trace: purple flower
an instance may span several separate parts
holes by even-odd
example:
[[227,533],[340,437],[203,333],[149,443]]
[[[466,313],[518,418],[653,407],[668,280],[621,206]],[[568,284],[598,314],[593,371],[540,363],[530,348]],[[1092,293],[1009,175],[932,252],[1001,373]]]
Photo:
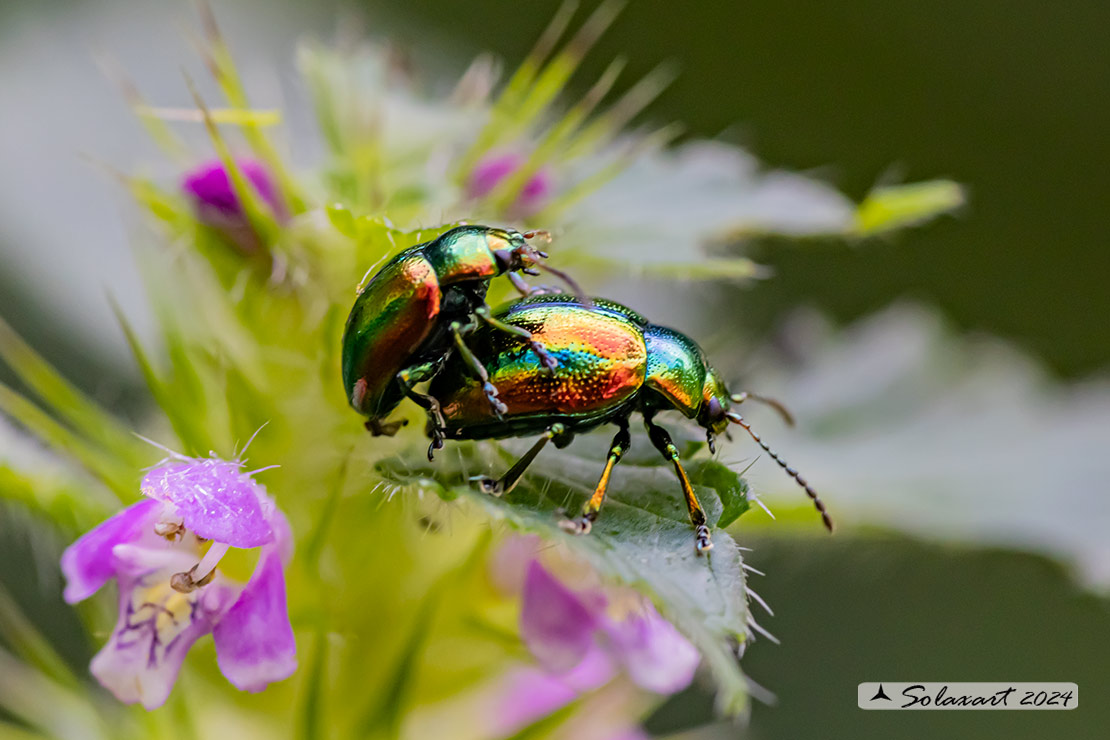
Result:
[[[192,203],[199,221],[214,228],[249,255],[258,252],[263,246],[258,236],[254,231],[233,188],[230,176],[219,159],[204,163],[185,174],[181,187]],[[280,221],[285,219],[285,210],[271,176],[262,164],[253,160],[243,159],[238,161],[238,165],[243,174]]]
[[553,674],[565,674],[601,657],[611,676],[621,669],[637,686],[659,694],[674,694],[689,685],[699,662],[699,655],[695,647],[644,598],[625,599],[623,603],[612,600],[599,590],[575,591],[564,585],[542,566],[538,560],[532,560],[525,576],[521,617],[521,632],[524,642],[543,667]]
[[[525,157],[515,153],[507,153],[490,156],[479,162],[472,171],[467,187],[467,195],[473,199],[480,198],[490,193],[505,179],[525,164]],[[546,171],[540,170],[529,178],[522,187],[513,208],[524,216],[538,212],[552,189],[552,178]]]
[[[89,597],[114,577],[119,587],[119,619],[110,639],[89,665],[94,676],[124,703],[139,702],[149,710],[162,705],[167,698],[189,648],[202,636],[212,632],[220,669],[231,683],[242,690],[257,691],[292,674],[296,667],[295,642],[286,607],[284,567],[293,554],[290,526],[263,487],[242,470],[243,462],[175,456],[147,473],[140,488],[147,499],[128,507],[81,537],[62,554],[61,566],[67,582],[63,597],[71,604]],[[259,561],[246,584],[233,581],[217,571],[218,561],[232,548],[259,548]]]
[[[520,625],[522,638],[539,665],[520,666],[506,673],[491,690],[484,715],[492,725],[492,735],[504,736],[513,734],[587,694],[596,693],[623,672],[631,681],[625,688],[639,687],[661,695],[680,691],[691,683],[700,658],[696,649],[640,595],[608,589],[590,588],[572,589],[555,577],[536,557],[541,543],[536,537],[513,537],[506,541],[499,556],[491,560],[491,581],[502,591],[522,594]],[[629,738],[638,738],[637,731],[627,730]]]

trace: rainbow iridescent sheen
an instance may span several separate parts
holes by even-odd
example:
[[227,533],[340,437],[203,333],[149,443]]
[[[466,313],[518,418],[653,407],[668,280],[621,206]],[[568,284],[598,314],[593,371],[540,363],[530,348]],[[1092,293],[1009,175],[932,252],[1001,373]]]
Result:
[[500,421],[493,414],[480,382],[474,378],[460,358],[452,358],[433,382],[430,393],[441,400],[443,413],[451,430],[465,430],[464,436],[503,436],[545,427],[562,418],[599,422],[622,410],[643,385],[647,363],[647,350],[640,326],[617,311],[582,306],[575,297],[559,295],[524,299],[497,316],[510,325],[527,329],[558,363],[554,370],[545,369],[534,352],[519,337],[494,329],[482,328],[467,337],[467,343],[483,363],[507,410]]
[[547,295],[523,299],[501,308],[495,316],[510,325],[526,329],[559,363],[552,371],[544,368],[526,343],[511,334],[483,327],[468,336],[466,341],[483,365],[507,410],[499,421],[492,412],[481,385],[460,358],[452,358],[433,382],[430,393],[440,401],[450,438],[488,438],[538,433],[557,421],[582,431],[646,406],[660,409],[675,408],[691,419],[699,414],[707,388],[724,388],[706,362],[702,351],[692,340],[676,331],[650,324],[644,317],[623,305],[597,298],[588,308],[572,295]]
[[644,331],[648,349],[647,385],[667,399],[671,406],[690,418],[696,416],[703,399],[703,391],[709,369],[700,347],[688,337],[672,329],[651,325]]
[[401,401],[400,392],[388,392],[397,374],[410,364],[410,359],[431,332],[435,318],[439,314],[441,296],[439,282],[432,264],[423,256],[421,247],[414,247],[399,254],[377,273],[360,293],[349,316],[343,340],[342,368],[344,385],[352,408],[373,419],[387,414]]
[[342,364],[343,381],[349,403],[355,410],[371,419],[381,419],[391,412],[404,397],[404,389],[397,379],[398,373],[422,362],[433,361],[450,350],[446,331],[436,331],[445,311],[452,311],[447,320],[469,321],[467,312],[472,304],[483,305],[487,281],[503,273],[505,261],[497,254],[527,246],[523,236],[516,231],[473,225],[451,229],[432,241],[412,247],[394,257],[374,276],[360,293],[349,315],[343,339]]

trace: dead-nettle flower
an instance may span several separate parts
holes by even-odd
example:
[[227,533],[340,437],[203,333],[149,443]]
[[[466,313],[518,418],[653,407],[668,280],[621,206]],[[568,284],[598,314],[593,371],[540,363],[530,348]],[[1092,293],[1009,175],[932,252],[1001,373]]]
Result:
[[[630,590],[595,586],[590,569],[563,559],[557,551],[543,546],[538,536],[509,536],[489,564],[490,581],[501,593],[521,595],[520,636],[537,660],[535,664],[514,666],[492,683],[479,701],[482,721],[489,724],[491,736],[508,736],[612,682],[622,671],[634,686],[659,694],[677,693],[690,684],[701,658],[695,647],[642,596]],[[572,588],[559,580],[544,563],[559,573],[576,573],[576,579],[592,585]]]
[[[507,178],[525,164],[526,158],[519,154],[511,152],[491,155],[476,164],[467,183],[467,195],[471,198],[480,198],[490,193]],[[541,169],[534,174],[523,184],[512,208],[522,215],[530,215],[540,210],[553,189],[552,177],[548,171]]]
[[[260,251],[264,246],[255,232],[233,187],[231,178],[223,164],[218,159],[203,163],[186,173],[181,182],[182,189],[192,204],[198,220],[220,232],[223,236],[248,254],[254,254]],[[273,179],[262,163],[249,159],[237,160],[239,169],[279,221],[284,220],[286,211]]]
[[535,559],[528,566],[523,585],[521,621],[521,636],[544,670],[580,692],[603,685],[622,670],[637,686],[659,694],[673,694],[689,685],[699,662],[699,655],[695,647],[643,597],[630,594],[612,595],[599,590],[573,590],[562,583]]
[[[119,586],[119,619],[110,639],[89,665],[94,676],[124,703],[139,702],[149,710],[166,701],[188,649],[201,637],[212,632],[220,670],[235,687],[254,692],[291,675],[296,668],[295,641],[287,613],[284,568],[293,554],[289,523],[262,486],[243,470],[243,462],[175,456],[146,473],[140,489],[147,499],[128,507],[82,536],[64,552],[61,563],[67,582],[64,597],[70,604],[86,599],[113,577]],[[231,549],[259,549],[257,564],[247,583],[236,582],[215,569],[222,557]]]
[[689,686],[701,658],[695,647],[655,610],[650,601],[634,593],[595,588],[575,590],[562,583],[535,557],[537,541],[534,537],[512,537],[503,545],[502,556],[491,561],[491,576],[497,587],[510,592],[520,591],[522,599],[520,627],[523,640],[539,664],[514,667],[496,681],[484,702],[484,721],[490,722],[492,735],[508,736],[607,684],[623,672],[636,686],[658,694],[673,694]]

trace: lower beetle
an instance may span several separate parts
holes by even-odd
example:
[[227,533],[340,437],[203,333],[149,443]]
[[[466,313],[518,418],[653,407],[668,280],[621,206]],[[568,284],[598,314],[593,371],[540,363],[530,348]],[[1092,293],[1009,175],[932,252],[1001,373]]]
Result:
[[696,547],[699,554],[712,548],[707,521],[669,433],[653,420],[660,411],[675,409],[704,428],[712,450],[716,435],[726,432],[730,423],[739,425],[807,492],[830,532],[834,527],[822,501],[802,476],[766,445],[731,405],[756,396],[745,393],[731,395],[694,340],[676,331],[649,323],[644,317],[623,305],[597,298],[586,304],[573,295],[544,295],[526,298],[501,308],[495,317],[503,323],[522,330],[558,361],[552,372],[545,372],[535,353],[514,334],[480,328],[468,340],[490,379],[498,388],[506,410],[499,415],[491,414],[480,384],[465,373],[462,358],[451,358],[433,381],[428,392],[439,401],[445,426],[430,433],[456,439],[483,439],[542,434],[534,446],[499,479],[483,478],[478,482],[483,491],[499,496],[515,487],[527,467],[550,440],[562,449],[578,434],[610,422],[618,427],[600,481],[579,517],[562,523],[566,530],[586,534],[600,511],[614,467],[630,446],[629,421],[633,412],[641,413],[651,442],[675,469],[696,533]]
[[[537,360],[547,368],[554,367],[553,357],[522,328],[504,324],[491,316],[485,298],[490,279],[505,274],[524,296],[538,292],[523,281],[518,272],[535,275],[539,260],[547,256],[526,241],[545,232],[528,232],[474,225],[454,227],[433,240],[404,250],[381,268],[360,291],[347,320],[342,345],[342,376],[349,404],[367,418],[366,428],[374,434],[394,435],[401,423],[384,421],[406,396],[416,402],[438,421],[440,417],[435,399],[412,390],[414,385],[429,380],[449,354],[456,353],[479,378],[488,407],[496,415],[504,412],[495,386],[490,383],[483,366],[471,354],[463,337],[481,323],[530,343]],[[564,274],[545,265],[546,269],[576,287]]]

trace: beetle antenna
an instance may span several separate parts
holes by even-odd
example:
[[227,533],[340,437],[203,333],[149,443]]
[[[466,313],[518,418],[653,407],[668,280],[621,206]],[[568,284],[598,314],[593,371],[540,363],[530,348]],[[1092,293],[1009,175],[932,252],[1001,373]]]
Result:
[[548,272],[556,276],[566,284],[581,302],[583,306],[589,307],[593,305],[592,300],[586,294],[579,284],[565,272],[541,262],[535,263],[540,269]]
[[788,426],[795,427],[795,419],[792,413],[779,401],[775,399],[750,392],[745,391],[740,393],[731,395],[730,400],[734,403],[739,404],[749,399],[768,405],[776,411]]
[[825,527],[831,532],[834,528],[832,520],[823,503],[816,492],[802,476],[783,459],[771,449],[739,414],[731,411],[725,413],[729,421],[738,425],[745,429],[752,438],[777,464],[801,486],[812,500],[816,509],[820,514]]
[[[566,273],[558,269],[536,260],[535,266],[556,276],[566,284],[584,306],[592,306],[592,301],[578,283]],[[552,239],[551,232],[544,230],[533,230],[521,233],[524,239],[529,240],[540,237],[546,243],[550,243]],[[548,253],[531,246],[532,254],[544,260],[548,258]]]

